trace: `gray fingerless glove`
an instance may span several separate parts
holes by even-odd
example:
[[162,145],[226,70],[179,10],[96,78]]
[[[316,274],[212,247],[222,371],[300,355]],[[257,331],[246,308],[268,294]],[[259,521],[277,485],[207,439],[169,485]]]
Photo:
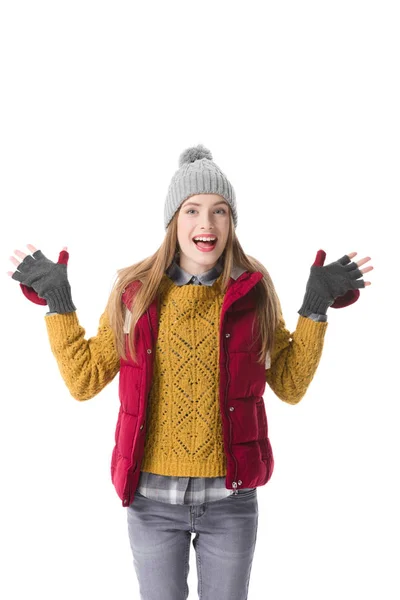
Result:
[[[344,296],[347,291],[365,287],[364,280],[356,281],[363,275],[355,262],[351,262],[349,256],[345,255],[341,258],[325,266],[319,266],[317,263],[311,266],[309,279],[307,283],[306,290],[302,305],[298,313],[303,316],[307,317],[312,313],[326,314],[328,308],[334,303],[336,298],[340,296]],[[324,257],[318,256],[316,261],[323,265]]]
[[39,249],[31,255],[27,255],[18,266],[16,271],[13,273],[12,278],[29,287],[33,288],[39,297],[45,299],[49,307],[49,312],[63,313],[74,312],[76,308],[72,301],[70,285],[68,281],[67,270],[67,264],[55,263],[47,258]]

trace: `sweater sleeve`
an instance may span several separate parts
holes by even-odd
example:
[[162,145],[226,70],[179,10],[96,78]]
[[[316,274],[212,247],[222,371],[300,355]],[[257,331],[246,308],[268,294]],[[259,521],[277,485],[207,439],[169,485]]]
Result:
[[299,315],[296,330],[292,333],[286,328],[284,318],[281,316],[276,333],[275,342],[270,361],[270,368],[266,369],[266,381],[277,396],[282,400],[290,404],[297,404],[304,396],[314,376],[322,354],[323,344],[328,322],[316,321]]
[[101,315],[97,335],[85,340],[85,330],[79,323],[76,311],[68,313],[46,315],[45,320],[52,352],[57,361],[60,372],[72,396],[79,401],[91,399],[101,391],[115,376],[118,372],[120,367],[120,359],[115,346],[114,334],[109,324],[106,311]]

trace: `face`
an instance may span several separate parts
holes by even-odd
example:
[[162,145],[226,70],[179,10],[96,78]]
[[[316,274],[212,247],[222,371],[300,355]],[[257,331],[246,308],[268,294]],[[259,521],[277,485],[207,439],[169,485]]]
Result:
[[[210,270],[217,262],[224,250],[228,236],[230,217],[230,205],[218,194],[198,194],[190,197],[182,204],[178,215],[177,228],[178,243],[180,250],[180,256],[179,265],[187,272],[197,275]],[[217,238],[216,243],[212,245],[201,244],[197,245],[193,240],[194,236],[211,235]]]

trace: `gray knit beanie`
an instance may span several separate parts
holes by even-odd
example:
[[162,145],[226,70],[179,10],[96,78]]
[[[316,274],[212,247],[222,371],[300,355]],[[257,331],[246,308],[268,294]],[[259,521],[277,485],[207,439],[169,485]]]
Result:
[[210,151],[201,144],[187,149],[179,156],[179,168],[175,173],[171,181],[165,203],[164,214],[164,219],[165,229],[167,229],[170,222],[176,212],[184,201],[190,196],[203,193],[211,194],[219,194],[228,202],[231,208],[235,229],[237,225],[237,210],[235,193],[232,186],[224,174],[212,160],[212,155]]

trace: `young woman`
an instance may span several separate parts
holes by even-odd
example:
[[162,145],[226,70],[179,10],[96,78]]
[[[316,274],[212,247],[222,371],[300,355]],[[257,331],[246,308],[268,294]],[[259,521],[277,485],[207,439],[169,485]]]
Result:
[[205,147],[200,145],[183,151],[169,187],[164,209],[165,238],[155,254],[133,265],[120,269],[95,336],[85,340],[85,330],[80,326],[67,277],[68,253],[64,247],[56,264],[30,244],[31,255],[15,250],[21,261],[11,257],[18,270],[9,273],[30,300],[50,307],[45,317],[50,344],[61,373],[73,397],[81,401],[95,397],[119,372],[120,406],[111,461],[111,477],[117,493],[127,511],[128,532],[141,594],[143,600],[182,600],[188,597],[187,581],[191,533],[196,533],[193,544],[196,551],[199,595],[203,600],[243,600],[247,595],[258,525],[257,488],[270,480],[274,463],[263,396],[266,382],[282,401],[296,405],[304,396],[320,361],[327,325],[327,308],[348,306],[359,298],[359,289],[371,283],[359,278],[373,266],[358,270],[370,257],[351,263],[356,251],[324,267],[325,252],[320,249],[310,272],[295,332],[291,333],[286,328],[278,298],[267,270],[261,263],[244,252],[234,231],[237,225],[237,206],[233,187]]

